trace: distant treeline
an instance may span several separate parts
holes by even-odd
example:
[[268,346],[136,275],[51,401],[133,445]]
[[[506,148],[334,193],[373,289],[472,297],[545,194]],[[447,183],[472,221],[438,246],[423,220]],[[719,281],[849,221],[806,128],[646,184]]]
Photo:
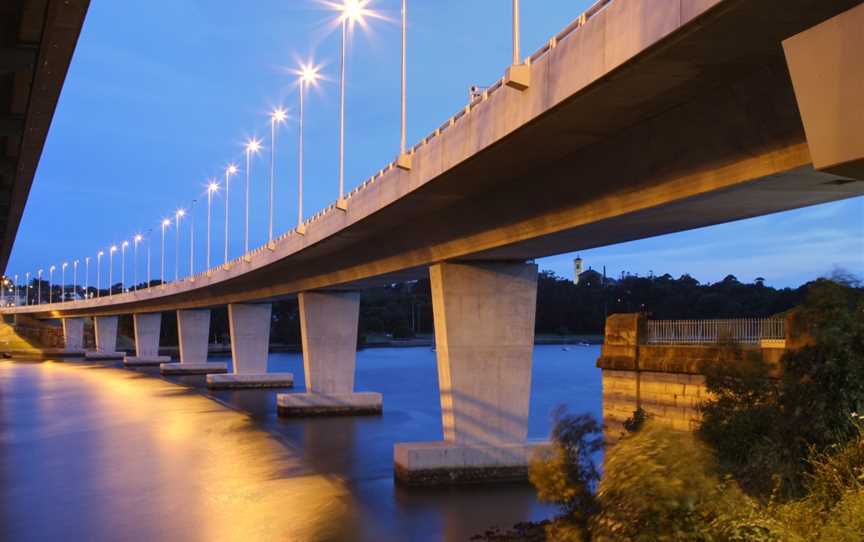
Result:
[[[765,285],[762,279],[744,284],[731,275],[714,284],[702,284],[687,274],[675,279],[668,274],[660,276],[627,276],[616,279],[605,278],[594,270],[582,273],[578,285],[547,270],[539,275],[536,327],[537,334],[602,334],[606,315],[624,312],[645,312],[655,319],[695,319],[765,317],[786,311],[803,300],[809,284],[794,289],[778,289]],[[361,297],[360,320],[360,338],[387,335],[397,339],[433,333],[433,319],[430,285],[428,279],[364,290]],[[300,327],[297,301],[291,300],[274,303],[271,342],[282,344],[300,344]],[[212,323],[213,340],[228,341],[227,312],[224,308],[213,311]],[[173,314],[166,314],[162,344],[176,344],[176,328]]]

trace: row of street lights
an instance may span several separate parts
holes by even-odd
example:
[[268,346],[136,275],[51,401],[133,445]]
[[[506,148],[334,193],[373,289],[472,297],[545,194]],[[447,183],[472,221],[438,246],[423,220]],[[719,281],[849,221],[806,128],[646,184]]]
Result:
[[[365,18],[378,16],[368,7],[372,0],[341,0],[341,3],[326,2],[327,6],[339,12],[338,21],[340,28],[339,97],[339,163],[337,208],[344,211],[347,207],[344,182],[345,172],[345,92],[346,52],[349,35],[357,24],[363,25]],[[295,72],[299,89],[297,217],[296,233],[305,234],[303,219],[304,147],[305,95],[310,86],[315,86],[321,77],[318,65],[302,63]],[[407,108],[407,0],[401,0],[401,115],[399,154],[396,164],[400,169],[411,170],[411,157],[406,148]],[[277,106],[270,115],[270,169],[268,207],[268,244],[273,242],[273,217],[275,184],[276,146],[279,126],[287,121],[287,110]],[[244,255],[249,253],[249,224],[252,157],[260,152],[263,143],[253,136],[245,145]],[[229,263],[229,193],[230,179],[240,171],[235,163],[230,163],[224,171],[224,265]],[[206,267],[211,270],[212,211],[213,197],[221,188],[216,179],[211,179],[206,188],[207,204]],[[109,295],[113,295],[113,258],[118,249],[121,254],[121,288],[126,279],[125,256],[129,241],[124,239],[119,245],[111,245],[108,249]],[[174,281],[180,280],[180,246],[181,222],[188,212],[181,208],[174,212],[175,242]],[[512,0],[513,14],[513,65],[519,64],[519,0]],[[165,254],[166,232],[173,220],[166,218],[161,221],[160,282],[165,284]],[[141,233],[132,237],[134,280],[134,290],[138,284],[138,246],[145,239]],[[99,250],[96,256],[96,297],[101,296],[101,262],[106,252]],[[194,221],[190,219],[190,255],[189,274],[194,275]],[[147,236],[147,288],[151,283],[151,229]],[[90,257],[84,258],[85,266],[84,297],[92,297],[88,292]],[[77,293],[77,272],[79,260],[73,260],[73,293]],[[64,262],[61,267],[63,282],[61,300],[65,300],[65,272],[69,262]],[[53,294],[50,286],[56,266],[49,267],[49,303],[53,302]],[[41,304],[41,286],[37,294],[37,303]],[[43,269],[37,271],[40,283]],[[190,208],[190,214],[194,209],[195,199]],[[29,283],[30,272],[25,276]]]

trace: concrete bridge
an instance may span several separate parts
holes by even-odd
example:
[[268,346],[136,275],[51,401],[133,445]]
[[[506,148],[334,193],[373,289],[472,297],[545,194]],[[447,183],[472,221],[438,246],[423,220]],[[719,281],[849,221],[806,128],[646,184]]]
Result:
[[211,386],[285,386],[291,376],[265,374],[272,300],[299,297],[307,394],[280,394],[279,411],[286,415],[343,411],[380,412],[381,395],[354,393],[353,380],[360,290],[367,286],[429,276],[432,284],[444,441],[395,445],[396,475],[406,481],[524,475],[526,459],[536,444],[526,442],[537,275],[534,258],[621,242],[862,195],[864,180],[864,70],[857,53],[864,49],[864,8],[859,0],[674,0],[612,0],[599,3],[441,126],[409,151],[410,159],[391,163],[340,201],[313,216],[304,226],[226,264],[180,281],[96,299],[3,309],[3,314],[62,319],[67,349],[82,349],[84,318],[95,318],[97,357],[115,357],[117,315],[134,315],[136,354],[127,363],[162,363],[157,350],[162,311],[177,311],[181,362],[162,365],[164,372],[226,372],[226,367],[206,362],[210,308],[228,305],[234,374],[207,376]]

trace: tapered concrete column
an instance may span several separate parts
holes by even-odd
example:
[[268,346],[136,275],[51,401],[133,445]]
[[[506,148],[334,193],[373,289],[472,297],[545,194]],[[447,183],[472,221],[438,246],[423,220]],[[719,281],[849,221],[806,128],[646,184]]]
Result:
[[178,335],[180,359],[180,363],[162,363],[160,367],[163,374],[194,374],[223,373],[227,372],[227,363],[207,363],[209,342],[210,318],[210,309],[201,310],[177,310]]
[[534,449],[548,444],[526,442],[530,397],[532,356],[536,307],[537,265],[521,263],[491,263],[459,264],[443,263],[430,267],[444,442],[396,444],[394,451],[397,478],[408,483],[445,483],[484,480],[519,479],[527,476],[527,464]]
[[88,359],[123,359],[123,354],[116,351],[117,339],[117,330],[118,316],[99,316],[94,318],[94,324],[96,352],[86,352],[84,356]]
[[128,366],[139,366],[160,365],[163,363],[170,362],[170,356],[159,356],[159,342],[161,330],[161,313],[150,313],[146,314],[133,314],[133,321],[135,337],[136,356],[126,356],[123,363]]
[[64,336],[65,348],[67,352],[84,352],[84,318],[63,318],[62,323]]
[[209,388],[258,388],[289,387],[293,386],[293,375],[289,373],[268,373],[267,365],[268,361],[272,306],[268,304],[228,304],[228,311],[232,353],[233,373],[224,375],[208,375],[207,382]]
[[356,292],[337,292],[321,291],[299,293],[299,301],[306,393],[300,394],[280,394],[277,398],[278,411],[280,415],[351,414],[376,414],[381,412],[383,398],[377,393],[354,393],[355,363],[358,331],[360,294]]

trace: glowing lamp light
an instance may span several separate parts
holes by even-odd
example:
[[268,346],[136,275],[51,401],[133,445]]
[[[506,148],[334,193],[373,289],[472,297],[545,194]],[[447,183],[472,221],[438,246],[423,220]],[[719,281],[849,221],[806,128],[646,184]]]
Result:
[[110,252],[113,253],[117,251],[118,249],[119,248],[115,245],[112,245],[110,248]]
[[230,164],[226,169],[226,173],[230,176],[236,174],[238,170],[237,166],[234,164]]
[[370,0],[345,0],[343,4],[338,8],[342,13],[342,18],[353,23],[362,22],[363,18],[371,13],[366,7]]
[[124,240],[121,245],[123,248],[128,247],[129,243],[129,242]]
[[168,219],[164,219],[162,222],[162,226],[165,227],[169,226],[171,223],[172,222]]
[[143,240],[143,236],[140,234],[136,234],[134,238],[135,243],[136,242],[139,242]]
[[184,209],[178,209],[176,213],[177,218],[178,217],[182,217],[186,214]]
[[274,110],[271,115],[272,120],[276,122],[280,123],[284,122],[287,118],[287,111],[283,108],[279,107]]
[[260,140],[253,138],[248,141],[246,146],[246,150],[250,152],[257,153],[261,148],[261,144]]
[[211,181],[208,186],[208,191],[209,193],[213,193],[217,192],[219,188],[219,184],[215,182]]
[[320,77],[318,68],[314,66],[310,65],[302,65],[298,73],[301,82],[308,84],[314,84]]

